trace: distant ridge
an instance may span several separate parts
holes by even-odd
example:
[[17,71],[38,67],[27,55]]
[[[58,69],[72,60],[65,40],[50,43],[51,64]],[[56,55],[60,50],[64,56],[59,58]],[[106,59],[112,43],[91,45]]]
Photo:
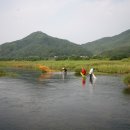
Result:
[[121,33],[118,35],[113,36],[111,37],[107,37],[91,42],[84,44],[82,44],[82,48],[83,47],[87,49],[94,55],[106,56],[110,57],[108,56],[123,55],[130,56],[130,29],[126,31]]

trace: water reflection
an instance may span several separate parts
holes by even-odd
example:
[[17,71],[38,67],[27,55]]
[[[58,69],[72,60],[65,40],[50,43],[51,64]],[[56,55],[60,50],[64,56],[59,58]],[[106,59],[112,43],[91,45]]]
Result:
[[88,77],[90,78],[82,77],[81,79],[82,87],[85,88],[87,84],[91,93],[92,92],[96,85],[96,82],[97,78],[92,78]]
[[63,80],[67,78],[67,71],[63,71],[65,72],[62,72],[62,78]]
[[82,87],[84,88],[86,84],[86,77],[82,77]]
[[52,77],[52,73],[50,72],[48,73],[43,73],[39,76],[38,80],[39,78],[39,82],[40,81],[44,79],[48,79]]
[[96,83],[96,79],[93,79],[93,81],[89,83],[89,93],[92,94],[93,94],[95,87]]
[[38,76],[38,80],[41,81],[45,81],[43,80],[50,79],[53,83],[54,79],[56,82],[56,80],[60,82],[62,78],[63,81],[67,81],[65,80],[68,79],[69,75],[67,75],[67,72],[49,72],[47,73],[43,73]]
[[96,86],[95,85],[97,79],[95,75],[93,74],[94,75],[89,75],[89,81],[92,86]]

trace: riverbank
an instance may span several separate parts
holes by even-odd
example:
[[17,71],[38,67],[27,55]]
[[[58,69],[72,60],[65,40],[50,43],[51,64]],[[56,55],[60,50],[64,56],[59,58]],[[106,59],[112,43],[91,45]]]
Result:
[[124,78],[124,83],[128,86],[122,91],[126,94],[130,94],[130,74],[127,74]]
[[129,88],[130,86],[130,74],[127,74],[124,79],[124,81],[128,86]]
[[[49,67],[51,70],[56,71],[61,71],[61,68],[66,67],[68,71],[72,71],[78,73],[76,74],[80,73],[82,67],[83,67],[87,70],[87,74],[88,73],[91,67],[95,68],[95,74],[114,74],[125,75],[130,73],[130,58],[126,58],[128,59],[118,60],[112,60],[114,61],[108,60],[74,60],[62,60],[58,61],[54,60],[50,60],[32,61],[0,61],[0,68],[9,68],[9,67],[14,68],[26,69],[39,70],[39,65],[43,65]],[[0,76],[4,76],[8,74],[8,72],[5,72],[1,69],[0,70]],[[127,79],[128,81],[130,80],[130,76],[126,76],[126,80],[123,82],[125,82],[125,84]],[[128,82],[127,85],[130,85],[130,82]]]
[[49,60],[33,61],[0,61],[0,67],[6,67],[23,68],[37,70],[39,70],[39,65],[44,65],[48,67],[53,70],[58,71],[62,70],[60,69],[64,67],[65,67],[69,70],[67,71],[74,71],[79,69],[80,70],[83,66],[88,72],[91,67],[95,68],[95,72],[99,73],[108,73],[113,74],[111,73],[123,74],[130,73],[130,59],[128,58],[129,59],[117,60],[113,61],[109,60],[62,60],[58,61],[54,60]]

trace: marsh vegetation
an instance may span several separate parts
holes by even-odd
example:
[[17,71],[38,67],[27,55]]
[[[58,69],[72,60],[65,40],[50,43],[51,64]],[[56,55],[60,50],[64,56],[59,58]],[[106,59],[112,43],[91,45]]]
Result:
[[0,73],[1,77],[2,75],[4,76],[8,73],[2,70],[4,68],[15,68],[26,69],[30,69],[34,70],[39,71],[39,65],[44,65],[50,68],[51,70],[56,71],[61,71],[61,69],[63,66],[67,68],[69,70],[67,71],[72,71],[77,73],[78,74],[79,74],[82,67],[84,67],[87,71],[88,72],[91,67],[94,67],[95,69],[95,73],[98,74],[117,74],[124,75],[128,74],[124,80],[127,85],[130,84],[130,75],[129,77],[130,69],[130,58],[125,58],[127,59],[119,60],[99,60],[95,59],[89,60],[57,60],[59,61],[53,60],[49,60],[31,61],[14,61],[16,60],[10,61],[0,61]]

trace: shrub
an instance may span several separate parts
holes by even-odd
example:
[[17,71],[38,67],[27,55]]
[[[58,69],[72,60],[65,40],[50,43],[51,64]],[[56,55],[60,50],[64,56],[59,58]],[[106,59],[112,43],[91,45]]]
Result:
[[130,74],[129,74],[125,76],[124,81],[127,85],[130,85]]

